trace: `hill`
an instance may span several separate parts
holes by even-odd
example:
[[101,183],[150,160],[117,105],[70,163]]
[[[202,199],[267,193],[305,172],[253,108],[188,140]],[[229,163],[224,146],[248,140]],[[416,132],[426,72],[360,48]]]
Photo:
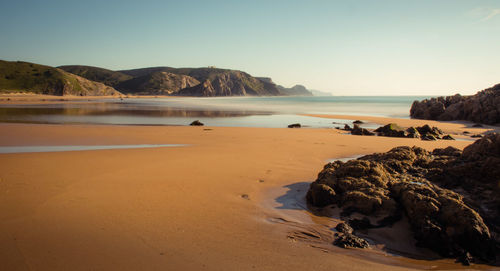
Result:
[[28,92],[40,94],[57,95],[76,95],[81,96],[96,95],[117,95],[121,94],[113,88],[102,83],[91,81],[71,73],[66,72],[60,69],[33,63],[19,61],[13,62],[0,60],[0,92],[14,93],[19,92]]
[[136,77],[119,83],[115,85],[115,88],[125,93],[130,93],[142,95],[169,95],[177,93],[179,90],[195,86],[201,83],[198,80],[192,77],[185,75],[176,74],[164,71],[154,71],[154,72]]
[[[168,73],[186,76],[186,80],[193,78],[199,82],[197,85],[187,86],[185,90],[175,91],[169,94],[196,96],[272,96],[281,95],[281,94],[275,83],[263,81],[244,72],[235,70],[212,68],[182,68],[160,67],[147,68],[119,71],[122,73],[139,78],[146,78],[152,74],[163,73]],[[142,89],[141,92],[150,92],[155,91],[155,87],[150,89]],[[119,90],[128,91],[121,86],[127,82],[124,82],[117,87]],[[151,86],[155,84],[147,84]],[[191,80],[190,82],[195,82]]]
[[97,67],[78,65],[67,65],[63,66],[56,67],[70,73],[78,75],[92,81],[100,82],[113,87],[119,83],[133,78],[134,77],[120,72]]
[[410,110],[410,116],[413,118],[448,121],[455,120],[465,120],[479,123],[500,125],[500,83],[490,88],[481,91],[474,95],[468,96],[462,96],[459,94],[452,96],[433,98],[420,101],[414,101]]
[[59,68],[91,80],[97,81],[113,87],[121,92],[142,95],[170,95],[193,96],[279,96],[283,95],[308,96],[312,96],[312,93],[303,86],[297,85],[291,88],[286,88],[275,84],[271,78],[263,77],[254,77],[242,71],[210,67],[200,68],[153,67],[125,70],[113,71],[96,67],[72,65],[73,66],[60,66]]

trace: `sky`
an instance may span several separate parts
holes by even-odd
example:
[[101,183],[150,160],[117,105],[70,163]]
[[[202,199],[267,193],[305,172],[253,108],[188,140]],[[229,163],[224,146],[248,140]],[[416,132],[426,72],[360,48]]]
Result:
[[331,92],[335,95],[428,95],[471,94],[500,82],[500,0],[396,0],[306,1],[284,0],[222,1],[218,0],[204,1],[179,0],[175,1],[93,1],[52,1],[0,0],[0,60],[20,60],[53,66],[74,64],[96,66],[115,70],[156,66],[189,67],[213,66],[245,71],[252,75],[270,77],[277,83],[289,87],[300,83],[308,88]]

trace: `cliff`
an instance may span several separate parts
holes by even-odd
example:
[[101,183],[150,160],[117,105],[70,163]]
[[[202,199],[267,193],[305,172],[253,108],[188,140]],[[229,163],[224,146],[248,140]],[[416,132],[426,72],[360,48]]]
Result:
[[180,90],[198,85],[200,82],[195,78],[185,75],[181,75],[163,71],[159,71],[133,78],[119,83],[115,85],[115,88],[125,93],[141,94],[148,95],[170,95],[176,93]]
[[451,96],[426,99],[422,101],[415,101],[410,110],[410,115],[412,118],[423,119],[448,121],[455,120],[465,120],[480,123],[495,125],[500,124],[500,84],[497,85],[479,92],[477,94],[469,96],[462,96],[458,94]]

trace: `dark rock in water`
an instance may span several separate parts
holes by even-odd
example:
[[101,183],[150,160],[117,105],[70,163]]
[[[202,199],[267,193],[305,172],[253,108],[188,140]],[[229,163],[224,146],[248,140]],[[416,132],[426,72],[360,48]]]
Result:
[[417,129],[413,127],[409,127],[406,131],[407,135],[407,137],[412,138],[421,138],[421,136]]
[[349,131],[350,131],[353,129],[347,124],[344,125],[344,130]]
[[395,137],[406,137],[407,135],[406,131],[395,123],[391,123],[384,126],[378,128],[374,131],[380,136]]
[[348,225],[349,224],[343,223],[339,223],[335,228],[338,232],[346,234],[350,234],[353,233],[353,228]]
[[426,99],[422,101],[414,101],[410,110],[410,116],[413,118],[448,121],[453,120],[466,120],[478,123],[489,124],[496,124],[500,123],[500,111],[498,107],[500,103],[500,83],[490,88],[481,91],[474,95],[468,96],[462,96],[458,94],[451,96]]
[[421,135],[423,137],[428,136],[432,136],[437,139],[440,139],[441,135],[444,134],[443,131],[436,127],[430,127],[430,126],[426,124],[426,125],[418,127],[416,127],[416,128]]
[[337,238],[333,243],[333,244],[342,248],[365,248],[369,247],[369,243],[365,240],[357,236],[350,233],[346,233]]
[[470,132],[466,131],[464,131],[463,134],[470,134]]
[[[394,222],[401,212],[407,217],[418,245],[430,248],[445,257],[461,257],[469,253],[477,260],[495,264],[499,256],[500,234],[500,185],[499,181],[500,171],[500,134],[494,133],[488,135],[465,148],[463,152],[455,148],[435,149],[432,153],[418,147],[397,147],[385,153],[378,153],[345,162],[337,161],[327,164],[319,174],[317,180],[312,183],[307,194],[307,202],[318,207],[334,204],[341,208],[343,213],[356,212],[375,219],[379,225],[372,225],[368,219],[348,222],[352,228],[380,227]],[[344,235],[334,242],[342,247],[351,245],[351,237]],[[356,223],[365,225],[360,227]]]
[[450,135],[446,135],[441,138],[444,140],[455,140],[455,138],[454,138]]
[[438,139],[432,135],[428,134],[424,134],[426,135],[422,135],[421,138],[422,140],[427,141],[434,141]]
[[204,126],[204,124],[198,120],[193,121],[190,125],[191,126]]
[[360,120],[357,120],[353,121],[353,124],[363,124],[364,122]]
[[296,124],[292,124],[288,125],[288,128],[301,128],[301,124],[299,123],[294,123]]
[[479,128],[479,127],[483,127],[483,125],[479,124],[475,123],[477,124],[472,125],[472,127]]
[[[422,138],[420,139],[424,140],[434,140],[441,139],[441,135],[443,134],[443,131],[436,127],[430,127],[429,125],[425,125],[420,127],[410,127],[406,129],[406,130],[394,123],[391,123],[380,127],[375,130],[378,136],[395,137]],[[450,139],[448,136],[447,138],[449,141]]]
[[472,138],[480,138],[483,136],[479,134],[475,134],[470,136]]
[[361,135],[372,136],[376,134],[364,128],[359,127],[359,125],[355,124],[354,125],[354,126],[352,130],[351,129],[351,134],[354,135]]

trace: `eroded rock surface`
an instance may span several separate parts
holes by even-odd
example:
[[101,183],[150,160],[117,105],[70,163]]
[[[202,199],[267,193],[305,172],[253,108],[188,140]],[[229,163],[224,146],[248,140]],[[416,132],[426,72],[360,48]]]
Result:
[[370,217],[378,224],[371,227],[380,227],[389,225],[401,218],[403,213],[407,216],[418,245],[430,248],[443,256],[469,260],[468,253],[483,262],[498,264],[500,234],[500,134],[494,133],[486,136],[465,148],[464,151],[451,147],[430,152],[418,147],[397,147],[385,153],[377,153],[346,162],[337,161],[327,164],[319,174],[317,180],[311,184],[307,197],[308,202],[318,207],[334,204],[342,208],[344,214],[357,213]]
[[453,120],[465,120],[487,124],[500,124],[500,83],[490,88],[481,91],[474,95],[468,96],[462,96],[458,94],[452,96],[433,98],[414,102],[410,110],[410,115],[412,118],[423,119],[448,121]]

